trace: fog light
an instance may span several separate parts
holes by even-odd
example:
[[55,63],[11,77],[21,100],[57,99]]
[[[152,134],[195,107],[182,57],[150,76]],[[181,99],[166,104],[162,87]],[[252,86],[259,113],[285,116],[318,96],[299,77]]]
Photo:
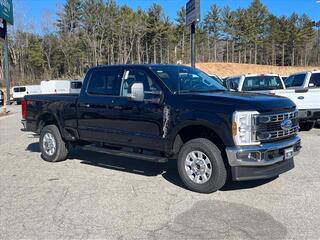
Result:
[[262,157],[260,152],[244,152],[240,153],[237,153],[237,159],[243,161],[261,161],[261,157]]

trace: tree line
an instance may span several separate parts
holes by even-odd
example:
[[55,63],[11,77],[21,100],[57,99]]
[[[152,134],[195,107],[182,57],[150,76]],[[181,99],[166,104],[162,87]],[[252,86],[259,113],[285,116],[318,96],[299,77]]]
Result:
[[[40,35],[21,28],[10,33],[9,40],[9,46],[12,84],[36,83],[44,79],[82,77],[86,68],[101,64],[156,63],[189,63],[190,55],[190,30],[185,21],[186,11],[184,5],[178,10],[175,19],[170,19],[159,4],[154,4],[147,10],[140,9],[134,10],[126,5],[118,5],[115,0],[67,0],[63,7],[57,12],[58,18],[53,25],[44,26]],[[211,5],[196,28],[196,43],[197,61],[206,62],[228,62],[291,66],[320,65],[319,49],[319,30],[315,29],[316,24],[305,14],[300,15],[293,13],[289,16],[274,16],[260,0],[253,0],[249,7],[232,10],[228,6],[221,8],[215,4]]]

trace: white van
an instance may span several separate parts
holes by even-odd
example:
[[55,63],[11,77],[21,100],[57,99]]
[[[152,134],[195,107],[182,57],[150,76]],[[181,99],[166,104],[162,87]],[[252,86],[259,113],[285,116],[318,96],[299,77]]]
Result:
[[80,80],[44,80],[46,81],[42,81],[40,85],[41,87],[41,93],[44,94],[59,94],[63,93],[67,94],[70,93],[79,94],[82,86],[82,81]]
[[41,94],[41,90],[40,85],[26,85],[24,86],[15,86],[12,88],[13,96],[13,101],[14,101],[18,104],[21,102],[25,95],[30,95]]

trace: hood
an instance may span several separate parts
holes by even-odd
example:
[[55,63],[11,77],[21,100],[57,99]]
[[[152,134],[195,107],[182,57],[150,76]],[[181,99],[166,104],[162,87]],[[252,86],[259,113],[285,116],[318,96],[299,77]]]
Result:
[[241,92],[221,91],[223,92],[207,93],[183,93],[179,95],[186,97],[186,101],[200,104],[201,103],[220,105],[223,107],[234,110],[252,110],[262,112],[271,112],[288,111],[292,110],[296,107],[294,103],[289,99],[284,97],[268,95],[256,93]]

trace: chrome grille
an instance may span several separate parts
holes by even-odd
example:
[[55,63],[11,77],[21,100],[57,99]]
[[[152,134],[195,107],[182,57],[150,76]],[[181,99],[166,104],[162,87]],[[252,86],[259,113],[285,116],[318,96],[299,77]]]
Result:
[[289,136],[294,134],[298,132],[300,127],[296,126],[288,130],[278,130],[280,131],[269,132],[270,135],[272,139],[275,138],[279,138]]
[[[265,142],[278,139],[289,137],[296,134],[299,130],[298,117],[298,111],[289,112],[274,114],[264,115],[257,115],[254,120],[255,124],[254,132],[253,133],[253,137],[258,141]],[[282,124],[285,119],[290,119],[292,123],[289,129],[282,128]]]

